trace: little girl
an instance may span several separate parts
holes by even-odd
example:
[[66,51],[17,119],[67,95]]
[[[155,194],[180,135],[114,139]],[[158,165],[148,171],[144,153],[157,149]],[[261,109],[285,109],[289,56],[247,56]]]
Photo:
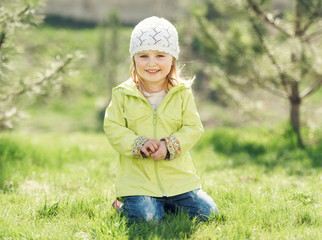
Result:
[[[161,220],[167,211],[174,211],[181,209],[188,212],[191,217],[196,217],[201,220],[206,220],[219,211],[211,197],[206,194],[201,188],[200,179],[196,173],[189,151],[199,139],[203,132],[203,127],[193,99],[191,88],[178,77],[177,61],[179,53],[177,29],[166,19],[155,17],[143,19],[133,30],[130,43],[130,54],[132,59],[131,72],[131,78],[113,89],[112,94],[112,99],[106,110],[104,124],[104,129],[109,142],[119,155],[116,177],[116,197],[124,202],[120,211],[131,220]],[[114,204],[118,205],[117,200]]]

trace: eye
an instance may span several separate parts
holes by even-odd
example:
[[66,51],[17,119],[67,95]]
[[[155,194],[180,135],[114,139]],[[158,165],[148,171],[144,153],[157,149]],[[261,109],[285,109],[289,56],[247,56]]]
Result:
[[160,58],[165,57],[165,55],[160,54],[156,56]]
[[138,57],[143,58],[147,58],[149,56],[145,55],[141,55]]

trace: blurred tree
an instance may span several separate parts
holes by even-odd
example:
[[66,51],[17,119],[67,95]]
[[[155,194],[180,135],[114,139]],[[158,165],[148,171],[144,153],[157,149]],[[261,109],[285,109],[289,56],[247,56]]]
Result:
[[54,90],[60,89],[62,82],[62,78],[61,74],[66,70],[67,65],[69,65],[73,58],[79,57],[69,54],[65,57],[56,56],[56,60],[50,64],[50,67],[39,72],[35,78],[28,70],[26,76],[19,63],[18,54],[21,50],[21,44],[17,43],[16,32],[19,28],[25,30],[42,22],[42,17],[35,11],[41,1],[37,0],[15,1],[1,0],[0,13],[0,130],[13,128],[16,121],[23,116],[21,106],[25,104],[27,98],[46,95]]
[[322,33],[322,26],[321,11],[322,5],[321,0],[299,0],[287,1],[290,7],[285,9],[273,9],[270,0],[235,0],[219,3],[214,0],[205,0],[207,7],[194,9],[194,15],[200,31],[194,42],[194,46],[206,59],[214,64],[214,71],[217,78],[226,79],[219,84],[221,88],[238,102],[246,97],[240,95],[242,89],[247,89],[253,86],[262,88],[277,96],[287,99],[290,106],[290,123],[297,136],[298,146],[304,147],[300,129],[300,107],[303,100],[317,91],[322,85],[321,37]]
[[[101,25],[101,29],[100,33],[101,33],[99,40],[98,47],[98,65],[101,71],[103,76],[104,82],[107,82],[108,89],[108,93],[110,93],[112,88],[115,87],[118,81],[118,77],[119,71],[118,73],[119,64],[121,63],[122,55],[120,52],[120,32],[121,24],[118,13],[115,9],[109,13],[106,18]],[[108,31],[109,35],[107,37],[106,34]]]

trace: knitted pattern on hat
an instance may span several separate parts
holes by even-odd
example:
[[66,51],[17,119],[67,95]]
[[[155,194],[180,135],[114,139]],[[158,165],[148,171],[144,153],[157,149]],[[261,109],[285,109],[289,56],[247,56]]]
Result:
[[131,35],[130,48],[130,54],[132,58],[136,53],[141,51],[156,50],[161,52],[165,52],[170,54],[177,59],[180,51],[178,43],[178,34],[176,28],[166,19],[153,16],[145,19],[140,22],[136,26],[133,30]]

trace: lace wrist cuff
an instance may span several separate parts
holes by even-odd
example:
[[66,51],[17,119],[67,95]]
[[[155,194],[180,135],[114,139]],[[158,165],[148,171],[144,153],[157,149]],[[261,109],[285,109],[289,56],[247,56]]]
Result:
[[147,158],[147,156],[142,152],[141,151],[142,146],[150,139],[143,137],[138,137],[135,141],[132,147],[132,156],[135,158],[139,158],[144,159],[142,158]]
[[160,140],[164,140],[166,144],[167,150],[168,148],[168,153],[165,159],[170,160],[171,160],[179,156],[180,156],[181,152],[180,142],[179,141],[176,137],[172,136],[169,136],[162,139]]

